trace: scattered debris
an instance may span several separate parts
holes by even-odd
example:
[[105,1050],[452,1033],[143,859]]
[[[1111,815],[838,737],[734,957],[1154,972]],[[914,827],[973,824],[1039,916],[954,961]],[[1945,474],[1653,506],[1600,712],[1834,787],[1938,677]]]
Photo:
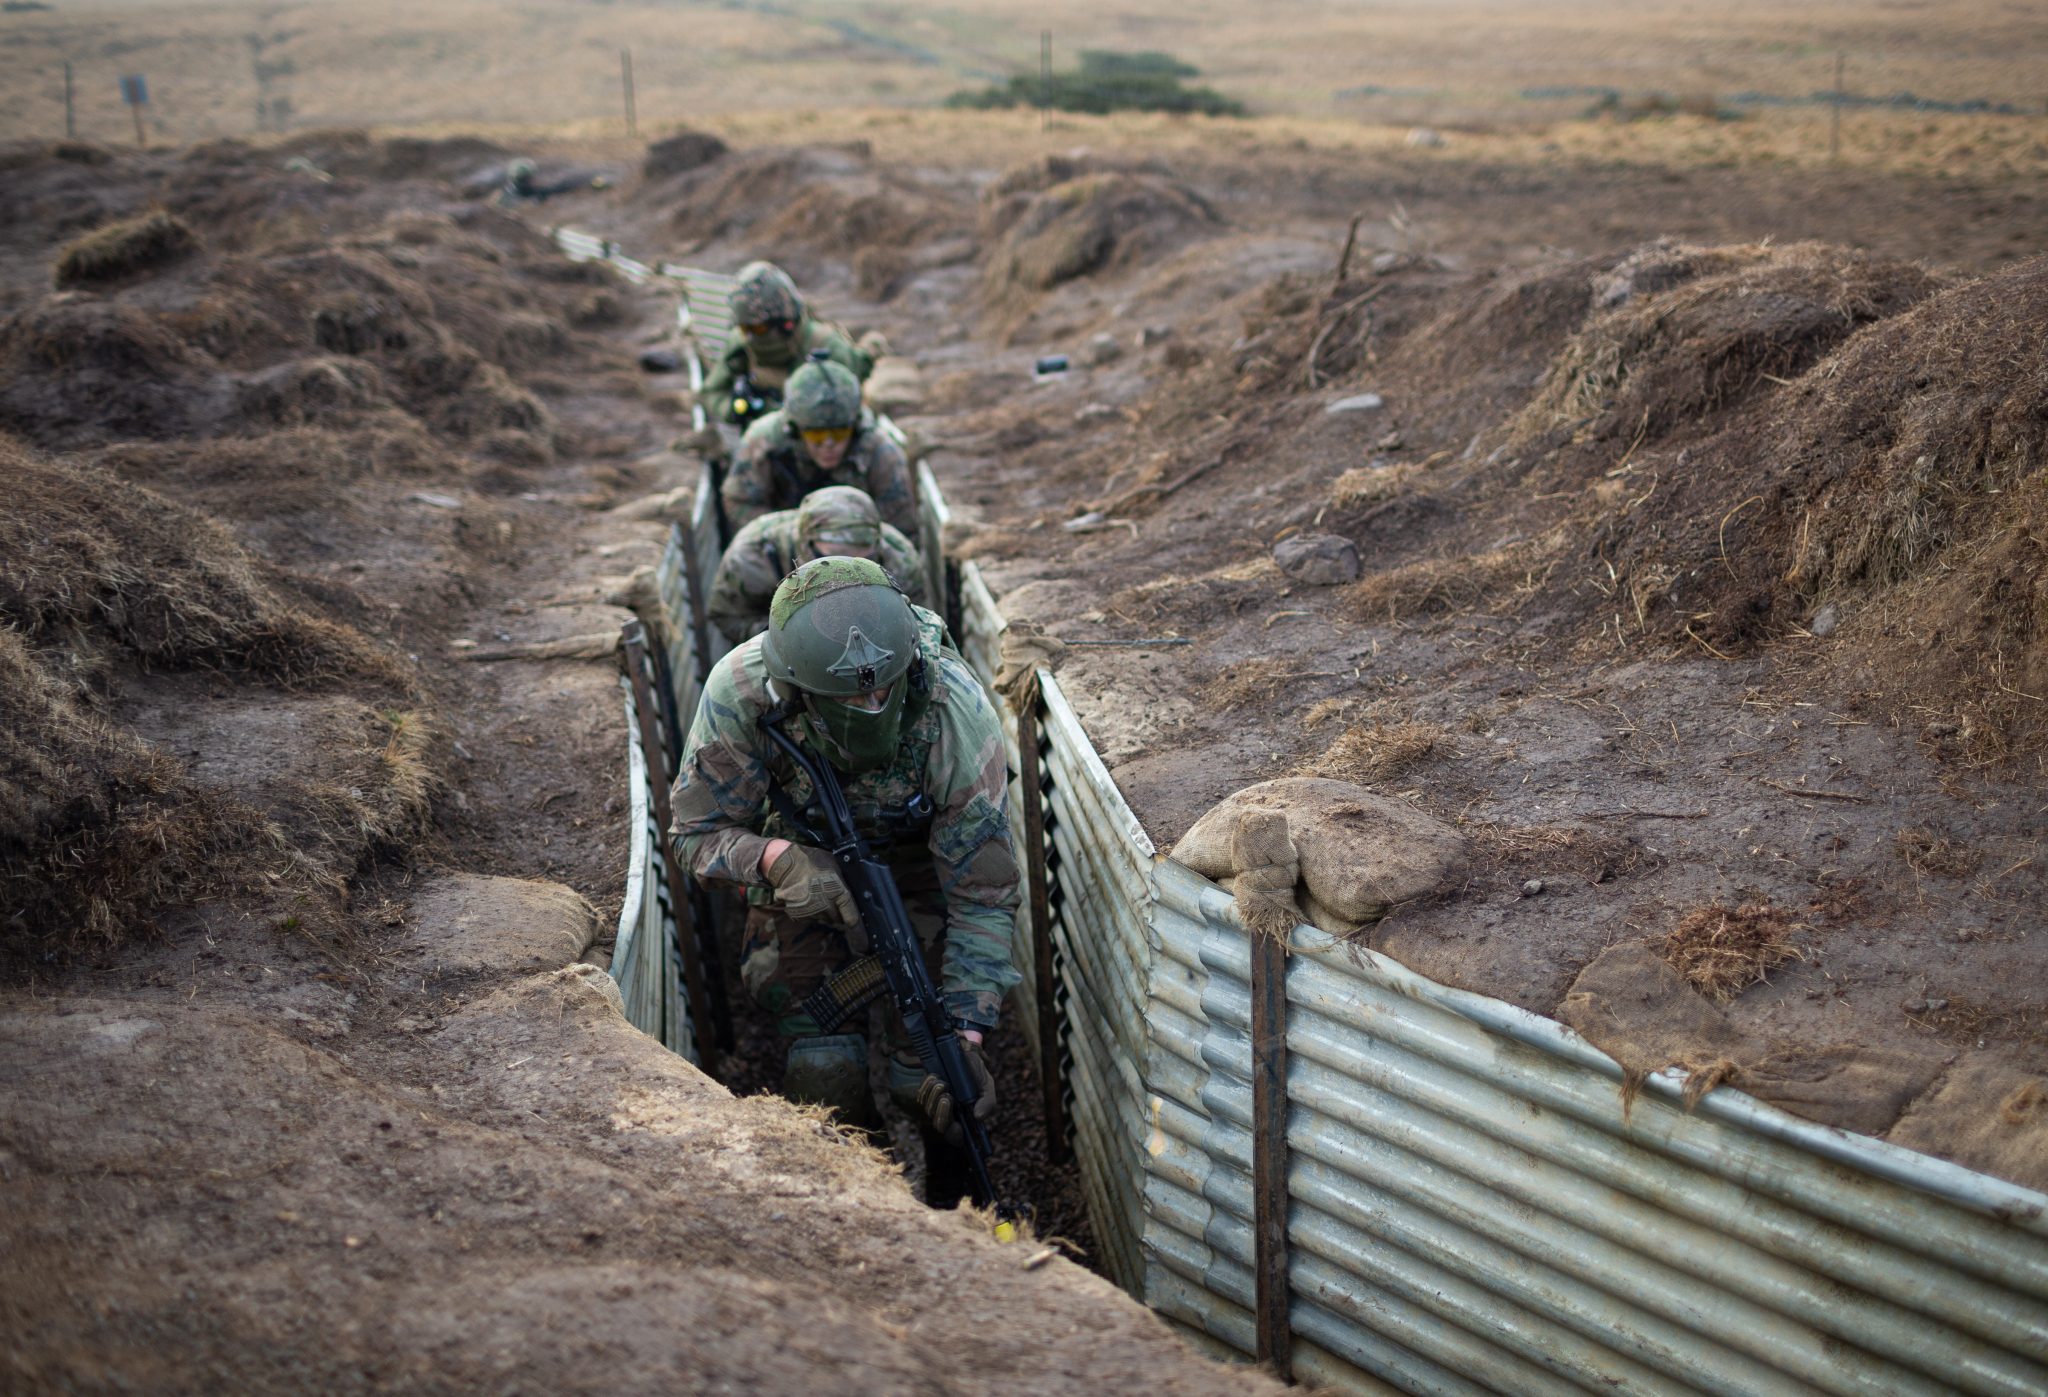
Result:
[[1367,412],[1381,410],[1384,406],[1384,400],[1381,394],[1370,392],[1341,398],[1327,405],[1325,409],[1326,414],[1333,415],[1355,412]]

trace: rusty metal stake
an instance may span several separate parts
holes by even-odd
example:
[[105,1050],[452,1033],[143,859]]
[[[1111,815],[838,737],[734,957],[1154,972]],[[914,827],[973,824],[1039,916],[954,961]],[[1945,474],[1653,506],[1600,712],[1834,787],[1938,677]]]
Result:
[[1056,987],[1045,849],[1044,809],[1040,781],[1039,684],[1036,672],[1016,716],[1030,922],[1035,961],[1040,1078],[1043,1101],[1048,1163],[1058,1165],[1069,1157],[1059,1045],[1059,1018],[1055,1002]]
[[1253,1195],[1255,1260],[1256,1358],[1271,1365],[1282,1380],[1292,1383],[1288,1227],[1288,1193],[1286,997],[1287,946],[1280,939],[1250,931]]
[[635,620],[622,627],[622,651],[634,694],[644,758],[648,768],[650,802],[660,835],[663,867],[677,929],[676,938],[702,1071],[715,1075],[717,1064],[717,1037],[708,983],[679,857],[668,841],[672,816],[668,783],[663,774],[668,766],[646,664],[647,637],[644,622]]

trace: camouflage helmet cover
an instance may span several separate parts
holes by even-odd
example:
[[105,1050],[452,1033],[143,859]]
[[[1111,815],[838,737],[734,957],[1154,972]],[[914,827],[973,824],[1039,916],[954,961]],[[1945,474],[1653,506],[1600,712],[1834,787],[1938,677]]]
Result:
[[742,267],[729,298],[730,317],[735,326],[768,325],[801,320],[804,310],[803,300],[791,278],[779,267],[764,261],[755,261]]
[[860,381],[851,370],[835,361],[813,361],[803,364],[791,374],[784,391],[784,416],[798,431],[855,427],[860,419],[862,393]]
[[919,653],[918,624],[910,603],[877,562],[854,557],[826,557],[803,564],[780,583],[773,597],[762,651],[770,677],[816,696],[851,697],[888,687],[910,670]]
[[831,486],[814,491],[805,497],[798,507],[795,525],[799,556],[808,557],[816,553],[820,544],[830,544],[872,558],[879,551],[882,539],[880,515],[877,506],[866,492],[851,486]]

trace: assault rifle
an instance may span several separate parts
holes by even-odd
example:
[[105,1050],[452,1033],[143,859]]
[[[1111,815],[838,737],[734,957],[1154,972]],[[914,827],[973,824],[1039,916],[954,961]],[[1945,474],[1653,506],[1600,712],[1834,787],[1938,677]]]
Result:
[[973,1174],[978,1204],[997,1207],[1000,1237],[1016,1215],[1014,1207],[997,1203],[989,1168],[991,1145],[986,1127],[973,1113],[979,1093],[967,1067],[960,1035],[934,984],[894,878],[857,831],[838,776],[827,761],[814,757],[780,727],[797,710],[798,701],[790,700],[768,711],[759,721],[764,734],[808,777],[824,826],[823,832],[809,829],[780,785],[770,784],[779,812],[807,839],[830,851],[854,899],[874,957],[924,1071],[943,1081],[954,1103],[954,1113]]

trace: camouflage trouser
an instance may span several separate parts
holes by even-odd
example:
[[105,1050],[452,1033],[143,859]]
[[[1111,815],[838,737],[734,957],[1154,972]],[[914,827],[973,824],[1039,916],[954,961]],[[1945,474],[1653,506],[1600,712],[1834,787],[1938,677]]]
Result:
[[[752,999],[772,1017],[779,1033],[791,1040],[782,1093],[794,1100],[833,1106],[848,1123],[869,1126],[875,1119],[867,1082],[866,1010],[860,1012],[837,1032],[826,1035],[803,1006],[804,999],[833,973],[856,959],[843,929],[822,920],[797,921],[770,904],[749,906],[741,948],[741,976]],[[933,869],[921,861],[895,871],[900,892],[934,979],[940,975],[945,921],[943,901]],[[892,1056],[888,1076],[891,1097],[908,1111],[925,1073],[907,1046],[898,1015],[890,1008],[884,1010]]]

